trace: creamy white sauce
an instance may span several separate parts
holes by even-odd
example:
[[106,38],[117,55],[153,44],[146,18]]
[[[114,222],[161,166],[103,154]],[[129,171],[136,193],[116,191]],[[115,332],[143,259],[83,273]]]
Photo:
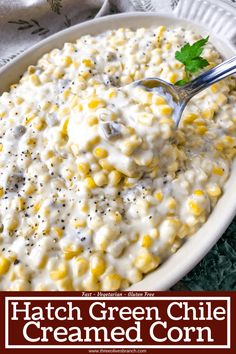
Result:
[[[204,223],[223,191],[223,186],[229,175],[236,144],[236,104],[235,83],[233,79],[228,79],[211,87],[192,99],[184,113],[180,128],[175,131],[170,101],[163,102],[160,96],[127,85],[135,80],[156,76],[173,83],[184,77],[184,68],[175,59],[175,53],[186,41],[191,43],[200,38],[191,31],[180,28],[167,29],[160,27],[137,30],[123,29],[109,31],[96,36],[84,36],[72,44],[66,43],[62,50],[56,49],[42,57],[35,67],[30,67],[19,82],[0,98],[0,167],[0,210],[1,224],[0,247],[0,290],[113,290],[124,289],[140,280],[180,247],[185,238],[193,234]],[[209,42],[202,55],[214,66],[222,60]]]

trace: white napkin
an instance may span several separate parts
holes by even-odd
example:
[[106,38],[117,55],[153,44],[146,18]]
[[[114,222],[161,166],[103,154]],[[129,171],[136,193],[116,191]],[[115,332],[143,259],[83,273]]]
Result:
[[[131,11],[156,11],[160,13],[169,13],[183,0],[0,0],[0,66],[4,65],[24,50],[48,36],[56,32],[81,22],[98,16],[102,16],[111,13]],[[236,0],[209,0],[207,1],[226,3],[235,5]],[[192,2],[197,0],[188,0]]]
[[0,66],[5,64],[29,47],[46,37],[56,32],[83,21],[110,13],[129,11],[144,11],[159,10],[165,8],[167,4],[179,1],[177,0],[109,0],[19,0],[0,0]]

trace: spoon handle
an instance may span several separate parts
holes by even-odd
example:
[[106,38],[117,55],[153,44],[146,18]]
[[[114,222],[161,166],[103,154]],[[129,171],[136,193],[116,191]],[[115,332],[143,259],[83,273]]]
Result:
[[205,89],[214,83],[219,81],[231,75],[236,73],[236,56],[234,56],[213,68],[205,72],[196,78],[191,81],[180,89],[185,95],[187,101],[199,92]]

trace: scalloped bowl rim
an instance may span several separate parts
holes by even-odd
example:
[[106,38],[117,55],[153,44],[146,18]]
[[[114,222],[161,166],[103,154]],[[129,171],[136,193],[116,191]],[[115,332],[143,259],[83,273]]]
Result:
[[[149,274],[145,276],[143,280],[133,285],[127,290],[138,291],[148,291],[167,290],[183,277],[186,274],[204,257],[222,235],[236,214],[236,199],[234,196],[234,182],[236,179],[236,161],[234,161],[231,174],[225,185],[225,191],[205,224],[193,235],[186,241],[178,251],[162,263],[160,267]],[[54,48],[61,48],[65,42],[72,42],[81,36],[87,34],[95,35],[104,31],[121,27],[129,27],[133,28],[144,27],[150,27],[155,25],[180,26],[194,30],[203,35],[210,32],[202,26],[191,21],[178,18],[174,16],[154,13],[134,12],[120,14],[107,16],[91,20],[74,26],[57,33],[41,41],[11,61],[11,62],[0,69],[1,91],[6,90],[10,84],[18,81],[20,76],[26,69],[30,65],[35,64],[40,57]],[[217,37],[210,34],[210,40],[221,54],[226,58],[236,54],[236,50],[230,43],[226,43],[223,38]]]

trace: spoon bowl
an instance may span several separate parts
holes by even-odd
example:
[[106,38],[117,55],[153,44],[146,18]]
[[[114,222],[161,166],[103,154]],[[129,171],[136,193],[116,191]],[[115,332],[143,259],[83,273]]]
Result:
[[163,97],[173,109],[173,119],[175,122],[176,127],[178,126],[184,109],[187,103],[187,98],[188,98],[187,94],[184,90],[179,87],[169,83],[161,79],[157,78],[148,78],[144,79],[134,82],[132,85],[136,87],[139,86],[148,91],[153,92]]

